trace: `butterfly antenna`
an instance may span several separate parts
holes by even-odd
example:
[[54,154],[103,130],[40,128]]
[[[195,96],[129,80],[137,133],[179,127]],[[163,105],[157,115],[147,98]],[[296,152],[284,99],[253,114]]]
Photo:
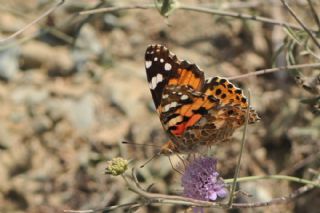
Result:
[[161,152],[159,152],[154,155],[144,163],[139,167],[142,168],[150,162],[157,157],[159,157],[161,154]]
[[137,146],[145,146],[154,147],[161,148],[161,146],[159,146],[152,144],[143,144],[131,142],[126,141],[122,141],[122,144],[132,145]]

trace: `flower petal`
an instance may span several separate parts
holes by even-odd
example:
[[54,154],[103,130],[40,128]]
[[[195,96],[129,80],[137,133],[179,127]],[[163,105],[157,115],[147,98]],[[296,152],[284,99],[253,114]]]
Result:
[[221,188],[220,190],[216,192],[219,197],[222,198],[226,197],[228,193],[228,192],[225,188]]
[[213,201],[217,199],[217,193],[216,192],[212,192],[209,196],[209,198],[212,202]]

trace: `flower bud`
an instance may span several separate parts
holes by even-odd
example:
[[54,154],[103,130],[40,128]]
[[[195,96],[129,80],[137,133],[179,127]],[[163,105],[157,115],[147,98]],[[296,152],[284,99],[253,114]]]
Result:
[[106,174],[111,174],[109,175],[117,176],[122,174],[127,170],[128,166],[128,160],[125,159],[120,157],[117,157],[107,162]]

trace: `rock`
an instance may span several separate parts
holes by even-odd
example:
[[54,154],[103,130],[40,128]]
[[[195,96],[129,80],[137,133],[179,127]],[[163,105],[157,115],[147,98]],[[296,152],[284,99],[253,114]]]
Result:
[[86,65],[88,61],[98,58],[102,54],[104,50],[103,51],[102,45],[96,35],[94,28],[89,25],[85,25],[81,30],[76,42],[74,50],[72,51],[72,55],[77,71],[84,71],[87,69]]
[[18,60],[20,49],[16,46],[11,47],[11,48],[0,51],[0,78],[4,79],[5,80],[9,80],[13,79],[15,75],[18,71],[19,69],[19,65]]
[[72,125],[78,130],[80,134],[84,134],[86,133],[95,126],[96,122],[95,111],[95,105],[94,96],[91,94],[85,94],[87,95],[83,95],[80,99],[72,101],[67,109],[68,113],[67,114],[70,119]]
[[36,104],[40,104],[42,103],[48,98],[49,94],[48,90],[46,88],[42,88],[40,89],[36,87],[32,86],[26,86],[26,85],[22,87],[18,87],[14,90],[13,91],[11,95],[11,99],[17,104],[29,104],[33,105]]
[[71,51],[65,47],[54,47],[42,42],[36,41],[31,41],[22,46],[21,55],[21,59],[24,63],[22,65],[24,69],[29,69],[33,68],[44,67],[48,70],[51,75],[55,75],[57,74],[61,75],[65,75],[71,72],[74,66],[74,63],[71,55]]

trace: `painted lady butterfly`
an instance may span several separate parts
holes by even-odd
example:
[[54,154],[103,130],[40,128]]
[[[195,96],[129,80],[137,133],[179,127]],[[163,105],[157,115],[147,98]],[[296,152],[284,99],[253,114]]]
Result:
[[[171,140],[162,146],[161,154],[184,153],[198,152],[200,147],[209,146],[219,142],[225,141],[230,138],[234,131],[245,123],[246,111],[248,107],[248,102],[242,91],[226,79],[218,77],[209,78],[205,80],[204,74],[195,64],[191,64],[185,60],[181,61],[165,47],[161,45],[150,45],[147,49],[145,55],[145,63],[147,78],[155,106],[163,126]],[[250,108],[249,115],[249,124],[254,123],[260,119],[255,110]]]

